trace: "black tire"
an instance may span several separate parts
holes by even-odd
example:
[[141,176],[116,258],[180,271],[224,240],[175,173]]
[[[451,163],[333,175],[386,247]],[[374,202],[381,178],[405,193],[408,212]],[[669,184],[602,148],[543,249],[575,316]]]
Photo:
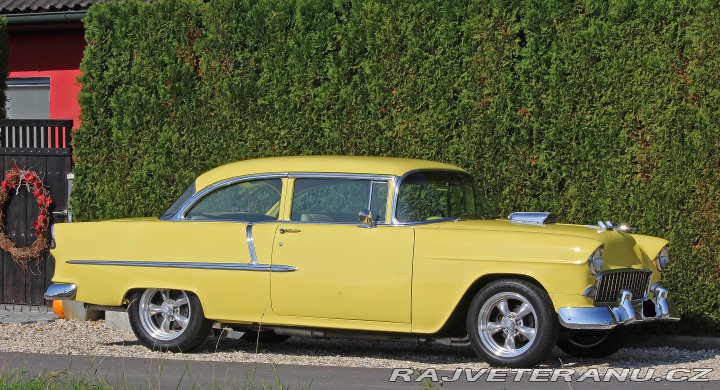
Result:
[[611,330],[607,331],[586,330],[588,331],[576,331],[573,335],[566,339],[558,340],[557,345],[560,349],[569,355],[574,357],[589,358],[603,358],[611,355],[615,353],[623,347],[627,338],[627,334],[624,327],[617,327]]
[[271,344],[275,344],[283,342],[289,339],[292,336],[279,335],[272,331],[262,331],[258,332],[254,331],[246,331],[240,338],[245,341],[250,343]]
[[469,306],[467,321],[467,331],[472,346],[476,353],[493,366],[512,367],[531,367],[544,360],[554,347],[558,336],[559,327],[553,305],[547,293],[539,287],[526,281],[514,279],[502,279],[490,283],[478,292]]
[[152,350],[178,352],[190,352],[202,344],[211,331],[212,322],[205,319],[201,303],[197,296],[181,290],[153,289],[148,289],[131,295],[131,301],[128,307],[129,322],[134,333],[141,343]]

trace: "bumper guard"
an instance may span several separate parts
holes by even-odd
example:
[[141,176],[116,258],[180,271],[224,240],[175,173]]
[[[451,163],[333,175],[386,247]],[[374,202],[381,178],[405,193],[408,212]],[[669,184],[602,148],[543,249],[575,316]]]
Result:
[[589,307],[580,308],[566,307],[559,309],[558,314],[561,325],[570,329],[610,329],[617,326],[656,321],[678,321],[680,317],[679,313],[673,304],[667,300],[668,290],[659,283],[655,283],[650,289],[654,296],[650,298],[632,303],[632,293],[628,290],[620,290],[615,306]]

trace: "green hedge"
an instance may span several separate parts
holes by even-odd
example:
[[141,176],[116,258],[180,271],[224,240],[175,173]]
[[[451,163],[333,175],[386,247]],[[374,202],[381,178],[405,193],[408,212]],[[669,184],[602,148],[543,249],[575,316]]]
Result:
[[488,199],[505,215],[514,210],[554,210],[567,222],[586,224],[602,220],[631,223],[643,232],[671,239],[674,262],[665,277],[686,317],[696,330],[720,331],[719,233],[720,105],[720,5],[713,0],[521,1],[481,1],[277,0],[204,2],[186,0],[98,4],[91,8],[86,19],[87,48],[82,65],[82,126],[75,136],[77,181],[71,205],[79,221],[160,214],[196,175],[219,164],[253,157],[304,154],[386,155],[432,159],[458,164],[473,173]]

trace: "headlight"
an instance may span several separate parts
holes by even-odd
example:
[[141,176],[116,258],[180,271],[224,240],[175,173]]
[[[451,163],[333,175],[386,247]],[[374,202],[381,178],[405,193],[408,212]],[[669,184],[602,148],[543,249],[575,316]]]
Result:
[[656,257],[656,265],[659,271],[663,271],[667,268],[669,261],[669,247],[665,246]]
[[597,275],[601,271],[603,263],[603,252],[604,250],[602,246],[595,250],[588,260],[588,266],[589,270],[592,275]]

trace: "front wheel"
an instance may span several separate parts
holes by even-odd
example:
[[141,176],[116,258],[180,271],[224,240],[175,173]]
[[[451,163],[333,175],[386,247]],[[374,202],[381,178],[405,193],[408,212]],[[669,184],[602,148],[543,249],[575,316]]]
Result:
[[474,350],[490,364],[507,367],[528,367],[537,364],[548,356],[554,346],[558,336],[558,327],[555,317],[552,303],[546,292],[534,284],[522,280],[510,279],[493,281],[478,292],[469,307],[467,321],[467,331]]
[[196,296],[181,290],[157,289],[148,289],[132,295],[128,311],[129,319],[131,327],[136,336],[144,345],[153,350],[180,352],[188,352],[198,347],[207,337],[213,324],[204,318],[203,310],[199,300]]
[[558,341],[557,345],[561,350],[574,357],[591,358],[603,358],[612,355],[624,346],[626,338],[626,332],[624,327],[617,327],[608,331],[598,331],[594,330],[578,331],[571,337]]

